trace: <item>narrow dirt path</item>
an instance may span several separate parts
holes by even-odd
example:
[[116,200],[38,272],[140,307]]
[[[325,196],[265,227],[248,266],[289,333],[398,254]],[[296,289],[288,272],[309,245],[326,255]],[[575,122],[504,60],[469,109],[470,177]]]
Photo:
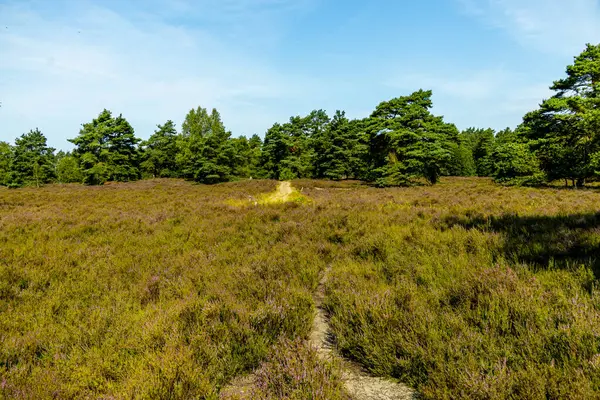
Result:
[[416,399],[417,397],[414,391],[405,385],[380,378],[374,377],[363,371],[359,365],[344,359],[337,355],[332,345],[332,337],[329,329],[328,318],[322,306],[325,295],[325,285],[327,281],[329,268],[324,274],[313,298],[317,309],[309,339],[309,343],[317,350],[318,354],[322,359],[331,360],[336,359],[342,366],[342,377],[347,391],[351,398],[355,400],[403,400]]
[[293,191],[291,183],[292,182],[286,181],[279,183],[277,190],[269,199],[272,202],[284,202],[288,201],[289,198]]
[[[342,368],[342,378],[346,389],[352,400],[412,400],[418,398],[415,392],[405,385],[384,379],[371,376],[355,363],[344,359],[335,352],[327,315],[323,307],[325,295],[325,286],[330,270],[329,266],[324,272],[317,289],[313,296],[316,308],[316,312],[309,337],[309,344],[316,349],[319,357],[325,360],[336,360]],[[248,399],[252,392],[252,388],[256,377],[252,374],[247,376],[237,378],[228,386],[221,391],[220,399]],[[267,203],[287,202],[293,191],[291,183],[286,181],[279,184],[277,191],[266,199]]]

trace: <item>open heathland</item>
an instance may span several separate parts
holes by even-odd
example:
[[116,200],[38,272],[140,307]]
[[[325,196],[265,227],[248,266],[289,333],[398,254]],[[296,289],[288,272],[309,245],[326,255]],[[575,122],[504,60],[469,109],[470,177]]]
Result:
[[252,374],[248,390],[256,399],[349,399],[343,363],[323,359],[309,341],[317,306],[325,312],[332,349],[347,361],[360,366],[370,375],[404,383],[426,399],[600,399],[600,190],[584,189],[499,187],[486,178],[444,178],[435,186],[378,189],[353,181],[294,180],[280,199],[277,181],[252,180],[207,186],[166,179],[98,186],[60,185],[0,191],[0,396],[5,398],[218,399],[236,379]]

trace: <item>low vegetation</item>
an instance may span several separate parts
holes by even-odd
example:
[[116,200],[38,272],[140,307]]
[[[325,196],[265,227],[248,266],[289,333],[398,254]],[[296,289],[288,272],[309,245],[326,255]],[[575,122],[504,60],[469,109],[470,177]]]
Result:
[[378,376],[396,378],[417,389],[424,399],[592,399],[600,393],[600,301],[598,285],[600,240],[600,192],[594,190],[503,188],[481,178],[443,178],[437,186],[377,189],[356,182],[294,181],[293,186],[308,200],[244,206],[234,205],[275,191],[277,182],[256,180],[212,186],[197,185],[177,180],[153,180],[96,187],[61,185],[0,191],[0,396],[7,398],[196,398],[215,399],[232,378],[257,370],[256,398],[345,399],[336,367],[320,362],[305,344],[314,313],[313,295],[322,273],[330,267],[324,300],[339,351]]
[[274,400],[284,399],[289,400],[302,400],[306,399],[323,400],[350,400],[343,387],[341,379],[341,373],[338,366],[329,362],[324,362],[320,360],[315,349],[310,348],[307,344],[297,340],[296,342],[283,341],[276,346],[269,358],[256,373],[255,381],[247,399]]
[[299,233],[302,223],[285,218],[286,206],[245,209],[226,205],[227,199],[242,199],[275,190],[276,182],[258,181],[214,187],[197,186],[177,181],[146,181],[93,188],[78,186],[56,186],[0,192],[0,371],[1,393],[8,398],[216,398],[220,387],[237,375],[255,369],[279,340],[303,337],[310,328],[313,307],[311,293],[323,264],[318,243],[301,240]]

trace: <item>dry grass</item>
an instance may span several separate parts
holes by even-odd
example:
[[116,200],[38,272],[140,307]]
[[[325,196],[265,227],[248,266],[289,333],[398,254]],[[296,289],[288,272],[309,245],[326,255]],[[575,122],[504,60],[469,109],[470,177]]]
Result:
[[[395,377],[417,388],[425,398],[537,399],[597,398],[600,390],[600,303],[597,283],[600,223],[600,191],[551,189],[501,188],[484,179],[446,179],[438,186],[398,189],[375,189],[352,182],[294,181],[308,201],[240,208],[227,202],[245,202],[276,190],[276,181],[250,181],[211,186],[195,185],[175,180],[156,180],[102,187],[58,186],[0,192],[0,394],[7,398],[217,398],[221,388],[234,377],[262,366],[261,398],[278,398],[280,392],[293,399],[310,398],[319,387],[333,398],[344,398],[334,369],[317,361],[299,342],[309,332],[314,310],[312,295],[326,266],[331,265],[325,300],[340,350],[377,375]],[[310,379],[288,380],[300,372]]]
[[312,313],[311,295],[321,264],[315,243],[301,241],[296,232],[301,224],[286,220],[284,206],[277,208],[240,209],[225,205],[225,200],[255,196],[275,190],[276,182],[258,181],[206,187],[178,181],[157,180],[103,187],[59,186],[1,192],[0,209],[0,381],[6,398],[79,398],[103,396],[109,398],[215,398],[220,387],[236,375],[257,367],[280,338],[301,338],[310,328]]

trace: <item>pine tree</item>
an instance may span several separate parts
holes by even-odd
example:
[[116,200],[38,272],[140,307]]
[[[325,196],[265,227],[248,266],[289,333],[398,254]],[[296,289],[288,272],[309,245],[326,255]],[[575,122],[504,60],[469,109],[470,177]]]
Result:
[[43,184],[51,182],[55,176],[54,171],[54,149],[47,146],[47,138],[36,128],[16,139],[7,179],[7,184],[11,187],[17,187],[30,185],[39,187]]
[[538,161],[535,156],[530,150],[529,145],[523,143],[509,142],[504,144],[498,145],[490,156],[493,171],[492,174],[496,182],[508,185],[525,185],[532,186],[542,184],[545,178],[540,170]]
[[440,176],[447,167],[452,157],[452,144],[458,143],[458,131],[455,126],[444,122],[442,117],[433,116],[429,111],[432,106],[431,96],[433,92],[420,90],[409,96],[396,98],[380,104],[366,123],[370,138],[370,152],[372,167],[371,179],[381,186],[406,185],[412,184],[423,178],[431,184],[437,183]]
[[588,44],[586,48],[566,70],[567,77],[555,82],[551,88],[556,94],[542,103],[539,109],[526,115],[520,131],[530,141],[543,169],[550,180],[559,179],[571,180],[575,186],[583,186],[587,180],[595,175],[594,160],[600,157],[600,45],[592,45]]
[[0,141],[0,186],[8,185],[8,178],[10,170],[10,166],[12,161],[13,155],[13,149],[11,145],[6,142]]
[[55,168],[57,180],[60,183],[82,183],[84,179],[83,174],[79,165],[78,159],[70,153],[68,152],[59,151],[56,156],[55,163]]
[[282,162],[288,155],[289,153],[290,146],[287,134],[285,132],[284,127],[278,123],[275,123],[266,133],[261,158],[261,163],[265,171],[267,178],[274,179],[279,179],[281,174]]
[[367,168],[366,164],[368,148],[368,139],[366,135],[360,128],[358,121],[349,121],[344,112],[338,110],[327,127],[314,138],[315,154],[315,177],[320,178],[327,178],[335,180],[353,178],[358,178],[364,175]]
[[140,172],[138,166],[138,154],[136,145],[141,140],[135,137],[133,127],[120,115],[114,119],[111,112],[105,109],[91,122],[83,125],[78,137],[68,140],[76,146],[73,154],[77,157],[84,176],[84,183],[92,185],[97,184],[102,184],[107,181],[128,181],[140,179]]
[[469,128],[460,134],[461,141],[470,149],[475,169],[475,175],[482,177],[488,177],[492,175],[492,165],[490,159],[491,154],[494,150],[495,142],[495,134],[493,129],[485,129]]
[[249,139],[243,136],[233,139],[231,139],[234,150],[234,158],[233,175],[239,178],[244,178],[261,177],[262,173],[260,169],[261,152],[262,142],[258,135],[254,135]]
[[290,118],[289,122],[282,125],[277,123],[266,132],[263,150],[263,165],[269,178],[285,180],[300,178],[312,178],[315,171],[314,165],[316,160],[315,141],[323,134],[329,123],[329,118],[324,110],[315,110],[305,117],[296,116]]
[[233,178],[232,174],[235,163],[235,148],[230,139],[232,134],[226,130],[219,113],[215,108],[209,115],[206,109],[199,107],[189,112],[182,126],[182,133],[178,145],[179,150],[177,161],[184,177],[203,183],[209,184],[228,181]]
[[141,162],[140,167],[143,173],[151,177],[176,177],[180,176],[176,160],[178,149],[177,141],[178,135],[173,121],[169,120],[165,124],[157,126],[157,130],[150,137],[148,140],[141,143]]

